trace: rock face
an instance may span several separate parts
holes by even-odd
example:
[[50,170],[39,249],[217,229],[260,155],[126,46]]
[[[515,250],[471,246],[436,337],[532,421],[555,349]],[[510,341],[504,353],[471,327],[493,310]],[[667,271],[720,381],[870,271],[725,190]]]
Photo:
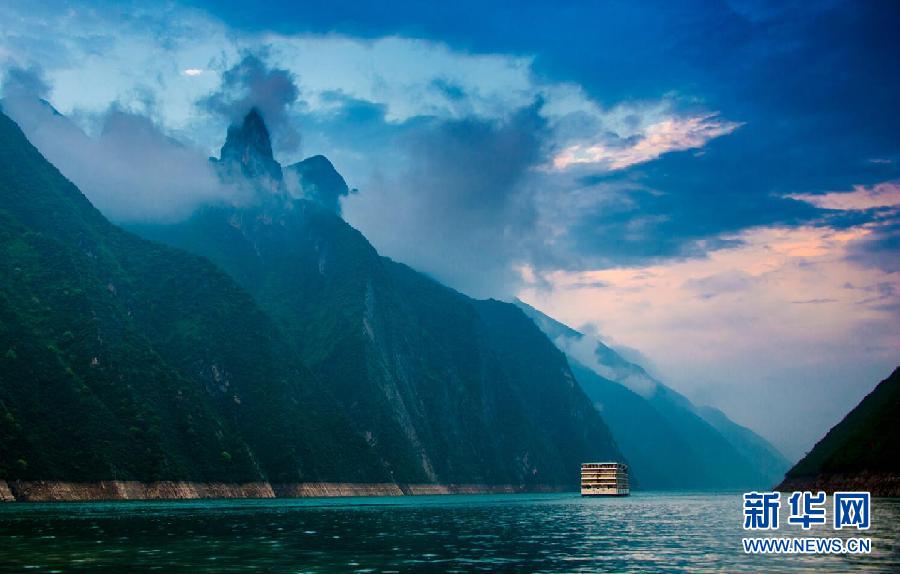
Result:
[[433,495],[466,494],[502,494],[526,492],[558,492],[564,489],[559,486],[547,486],[540,488],[525,488],[521,485],[452,484],[345,483],[316,482],[304,483],[270,484],[265,482],[245,483],[229,483],[173,481],[162,481],[146,483],[133,481],[103,481],[83,483],[56,481],[15,481],[9,484],[5,481],[0,481],[0,502],[41,502],[109,500],[180,500],[246,498],[282,498]]
[[[327,158],[321,155],[316,155],[289,166],[285,170],[287,181],[291,177],[297,178],[293,184],[300,196],[316,203],[337,214],[341,214],[340,198],[349,194],[350,190],[346,182]],[[288,185],[289,191],[292,185]]]
[[101,481],[86,483],[77,483],[58,481],[15,481],[6,487],[13,495],[15,500],[32,502],[45,501],[129,500],[224,498],[271,498],[275,496],[271,486],[267,483],[246,483],[236,484],[207,482],[201,483],[181,481],[160,481],[147,483],[132,481]]
[[0,480],[0,502],[11,502],[16,500],[6,481]]
[[254,108],[245,117],[241,125],[234,125],[229,128],[225,143],[221,149],[218,164],[228,179],[249,178],[264,182],[266,186],[275,189],[279,186],[283,178],[281,166],[274,160],[269,132],[259,111]]
[[900,366],[868,395],[838,424],[830,430],[800,462],[788,471],[783,481],[776,488],[783,491],[806,490],[823,490],[829,492],[867,490],[878,496],[900,497],[900,425]]

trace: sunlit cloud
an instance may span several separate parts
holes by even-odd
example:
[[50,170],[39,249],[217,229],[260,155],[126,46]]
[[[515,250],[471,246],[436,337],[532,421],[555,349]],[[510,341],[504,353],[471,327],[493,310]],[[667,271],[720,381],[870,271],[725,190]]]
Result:
[[900,183],[894,182],[885,182],[870,187],[858,185],[850,192],[834,192],[823,194],[794,194],[786,196],[792,199],[803,201],[824,209],[839,210],[865,210],[877,208],[894,207],[900,206]]
[[626,141],[624,145],[616,143],[578,144],[569,146],[553,158],[553,164],[556,169],[565,169],[571,166],[581,164],[596,164],[611,170],[618,170],[655,159],[668,152],[700,148],[710,140],[731,133],[742,125],[738,122],[726,121],[713,114],[707,114],[684,118],[668,118],[648,126],[644,132]]
[[194,68],[188,68],[181,71],[183,75],[191,77],[198,76],[204,73],[204,69]]

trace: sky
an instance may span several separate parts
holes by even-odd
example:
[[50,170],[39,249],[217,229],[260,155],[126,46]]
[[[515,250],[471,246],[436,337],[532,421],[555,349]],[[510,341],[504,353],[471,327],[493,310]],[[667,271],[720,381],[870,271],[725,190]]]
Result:
[[10,1],[0,4],[0,70],[5,111],[20,123],[32,142],[110,218],[120,223],[179,220],[206,202],[245,202],[240,190],[225,188],[210,171],[206,157],[218,155],[227,126],[255,104],[272,130],[276,158],[285,165],[320,152],[330,158],[356,191],[341,199],[343,215],[383,252],[475,297],[520,298],[554,317],[639,357],[654,375],[700,404],[712,404],[769,439],[796,460],[900,362],[900,112],[900,9],[892,2],[770,2],[762,0],[687,2],[420,2],[42,2]]

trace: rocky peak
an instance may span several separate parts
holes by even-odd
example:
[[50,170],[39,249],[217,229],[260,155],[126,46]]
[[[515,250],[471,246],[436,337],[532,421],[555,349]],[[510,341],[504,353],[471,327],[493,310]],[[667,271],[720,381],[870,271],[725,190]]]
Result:
[[219,163],[232,175],[239,173],[249,179],[263,178],[279,183],[282,179],[282,172],[280,164],[273,157],[270,135],[262,116],[257,108],[252,108],[244,118],[241,124],[229,127],[225,143],[221,149]]
[[[324,155],[315,155],[285,168],[288,189],[302,197],[318,203],[339,215],[341,211],[339,197],[349,195],[350,190],[345,180]],[[296,183],[292,180],[296,176]]]

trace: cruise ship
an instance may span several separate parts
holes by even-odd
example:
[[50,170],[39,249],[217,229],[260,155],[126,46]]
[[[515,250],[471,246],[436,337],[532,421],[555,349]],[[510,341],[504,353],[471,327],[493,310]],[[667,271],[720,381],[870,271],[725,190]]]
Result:
[[622,463],[614,462],[592,462],[581,464],[581,496],[629,496],[628,466]]

